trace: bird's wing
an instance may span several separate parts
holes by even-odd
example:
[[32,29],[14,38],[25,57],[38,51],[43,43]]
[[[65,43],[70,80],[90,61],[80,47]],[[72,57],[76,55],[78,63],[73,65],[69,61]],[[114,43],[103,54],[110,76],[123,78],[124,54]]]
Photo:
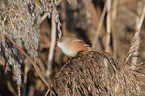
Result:
[[84,46],[90,47],[91,46],[87,44],[82,40],[76,38],[76,39],[73,40],[73,42],[80,42],[84,44]]

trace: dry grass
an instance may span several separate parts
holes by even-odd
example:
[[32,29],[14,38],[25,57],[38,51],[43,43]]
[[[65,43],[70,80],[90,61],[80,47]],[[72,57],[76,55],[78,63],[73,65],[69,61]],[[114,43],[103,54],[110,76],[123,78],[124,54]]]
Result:
[[[54,78],[47,93],[49,96],[54,95],[63,95],[67,96],[80,95],[78,96],[87,95],[102,95],[118,95],[122,96],[125,95],[139,95],[143,94],[139,86],[139,82],[137,82],[133,72],[132,71],[128,65],[126,65],[115,58],[111,55],[103,51],[97,52],[99,51],[91,51],[89,52],[83,52],[79,53],[77,57],[73,58],[68,60],[62,68],[61,70]],[[104,61],[105,61],[108,63],[109,69],[105,66]]]

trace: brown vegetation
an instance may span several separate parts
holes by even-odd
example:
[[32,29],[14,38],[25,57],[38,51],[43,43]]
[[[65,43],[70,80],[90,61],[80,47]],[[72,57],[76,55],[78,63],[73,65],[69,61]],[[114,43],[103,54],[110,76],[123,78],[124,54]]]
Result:
[[[32,0],[28,1],[22,0],[23,1],[9,0],[1,0],[0,3],[0,68],[0,86],[0,95],[5,96],[14,96],[18,95],[29,96],[36,95],[34,96],[51,95],[115,95],[119,96],[126,95],[143,95],[145,90],[144,79],[145,67],[143,62],[145,61],[145,24],[144,20],[145,10],[145,0]],[[95,49],[94,51],[80,52],[76,57],[68,59],[55,44],[55,41],[62,35],[73,35],[83,40],[88,44],[89,44]],[[106,52],[100,50],[102,50],[108,51]]]

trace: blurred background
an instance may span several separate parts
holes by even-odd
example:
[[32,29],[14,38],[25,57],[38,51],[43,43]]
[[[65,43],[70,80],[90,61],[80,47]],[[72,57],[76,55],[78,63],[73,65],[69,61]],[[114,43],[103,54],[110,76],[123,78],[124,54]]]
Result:
[[[50,64],[49,59],[50,47],[52,47],[52,40],[54,39],[52,36],[53,32],[53,28],[56,29],[55,41],[59,38],[58,34],[75,36],[81,39],[98,51],[100,50],[104,50],[112,54],[116,57],[123,62],[126,55],[129,49],[132,39],[134,35],[145,4],[145,0],[32,0],[28,1],[6,0],[1,0],[0,3],[1,7],[0,8],[0,30],[1,34],[0,39],[0,83],[0,96],[17,96],[17,85],[19,85],[20,83],[21,93],[24,96],[42,96],[47,91],[46,85],[42,82],[37,73],[31,65],[27,58],[3,35],[6,34],[18,44],[33,60],[39,67],[41,71],[45,78],[48,71],[49,71],[47,80],[50,81],[60,69],[68,59],[61,51],[56,45],[52,55],[51,53],[52,61]],[[145,61],[145,22],[143,22],[142,27],[140,33],[140,37],[139,56],[136,62],[140,63]],[[138,77],[138,80],[144,80],[144,77]],[[54,27],[53,23],[53,19],[54,17],[55,25]],[[21,78],[20,82],[15,78]],[[141,89],[145,90],[144,85]],[[17,75],[21,75],[20,77]]]

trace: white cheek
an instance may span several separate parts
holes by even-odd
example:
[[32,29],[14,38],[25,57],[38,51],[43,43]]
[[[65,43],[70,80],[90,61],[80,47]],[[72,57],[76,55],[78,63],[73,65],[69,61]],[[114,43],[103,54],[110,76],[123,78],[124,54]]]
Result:
[[65,47],[63,44],[64,43],[58,43],[57,45],[64,53]]
[[60,43],[57,43],[57,46],[60,47]]
[[67,55],[68,53],[68,49],[66,48],[67,47],[62,44],[64,43],[57,43],[57,46],[61,49],[63,53]]
[[61,45],[63,44],[57,43],[57,45],[61,50],[63,46]]

